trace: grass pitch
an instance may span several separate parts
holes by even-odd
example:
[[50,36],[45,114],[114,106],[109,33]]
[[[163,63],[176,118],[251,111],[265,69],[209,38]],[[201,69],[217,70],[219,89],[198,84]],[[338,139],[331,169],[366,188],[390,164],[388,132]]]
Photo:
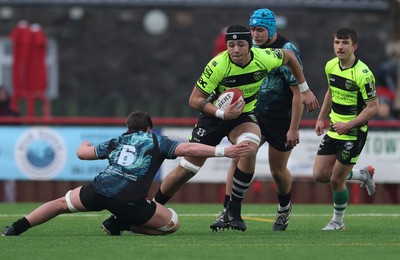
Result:
[[[242,215],[248,227],[245,232],[230,230],[212,232],[209,228],[221,206],[216,204],[169,204],[179,215],[181,227],[177,233],[166,236],[150,236],[126,233],[120,237],[106,236],[100,228],[100,223],[111,215],[105,211],[98,213],[79,213],[62,215],[42,225],[35,227],[16,237],[0,237],[1,259],[161,259],[200,259],[204,260],[219,259],[335,259],[398,259],[400,252],[400,209],[398,205],[351,205],[347,207],[345,219],[346,229],[342,231],[320,231],[331,219],[333,209],[331,205],[293,205],[289,228],[284,232],[273,232],[271,228],[277,205],[251,204],[243,204]],[[40,204],[0,204],[0,227],[3,228],[32,210]]]

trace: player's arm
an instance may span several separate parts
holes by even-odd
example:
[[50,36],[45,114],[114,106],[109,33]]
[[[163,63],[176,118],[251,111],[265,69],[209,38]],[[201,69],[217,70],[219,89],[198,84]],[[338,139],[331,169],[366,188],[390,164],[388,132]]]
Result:
[[190,107],[199,111],[205,113],[209,115],[215,115],[215,113],[217,109],[213,104],[208,101],[208,96],[200,91],[197,87],[196,85],[195,85],[189,99],[189,103]]
[[378,98],[368,101],[366,101],[366,106],[363,110],[357,117],[352,120],[348,122],[340,122],[336,123],[331,127],[339,134],[343,134],[347,133],[350,129],[367,123],[367,122],[378,114],[379,110],[379,102]]
[[297,80],[300,91],[300,92],[305,93],[304,97],[305,99],[304,101],[307,106],[307,112],[311,112],[315,110],[319,107],[319,105],[318,101],[314,95],[309,89],[309,87],[305,79],[305,77],[303,73],[302,68],[294,53],[290,50],[286,49],[283,49],[285,55],[284,60],[284,64],[288,64],[287,65],[296,79]]
[[213,116],[218,117],[225,120],[237,118],[241,113],[244,107],[244,103],[238,104],[238,100],[223,111],[220,110],[208,101],[208,96],[203,93],[198,89],[196,85],[195,85],[189,99],[189,106],[199,111],[207,114]]
[[94,146],[89,143],[89,142],[85,140],[79,146],[77,150],[77,155],[79,159],[84,160],[93,160],[97,159]]
[[202,157],[224,157],[234,158],[246,155],[250,150],[250,144],[246,143],[236,145],[232,145],[224,147],[215,147],[198,143],[180,143],[176,148],[174,154],[176,156]]
[[301,119],[303,112],[304,107],[302,103],[301,98],[300,91],[297,85],[291,86],[291,88],[293,94],[292,103],[292,107],[291,120],[290,127],[286,135],[288,145],[293,147],[297,145],[299,142],[299,128]]
[[324,121],[327,117],[331,109],[332,105],[332,95],[330,89],[328,88],[327,92],[326,92],[322,106],[316,121],[315,131],[317,134],[318,135],[322,135],[324,132]]
[[301,92],[302,103],[307,106],[307,113],[308,113],[315,111],[318,107],[319,109],[319,103],[313,92],[309,89],[305,90],[306,91]]
[[302,70],[301,66],[296,57],[294,53],[290,50],[286,49],[282,49],[284,53],[284,57],[283,64],[287,65],[296,79],[299,84],[300,88],[305,82],[305,77]]

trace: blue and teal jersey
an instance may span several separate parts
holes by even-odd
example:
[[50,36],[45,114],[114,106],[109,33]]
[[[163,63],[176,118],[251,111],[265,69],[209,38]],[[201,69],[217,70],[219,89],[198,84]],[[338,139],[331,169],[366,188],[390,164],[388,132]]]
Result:
[[[256,108],[255,110],[258,115],[276,118],[291,118],[292,104],[293,94],[289,86],[297,85],[297,81],[287,65],[280,67],[273,70],[267,75],[261,85],[257,100]],[[278,34],[278,38],[273,44],[268,46],[268,48],[279,48],[291,50],[295,55],[295,56],[302,67],[302,62],[300,54],[294,44]]]
[[134,132],[136,133],[124,134],[116,138],[99,144],[95,146],[95,153],[98,159],[108,159],[109,165],[106,169],[94,178],[94,184],[96,191],[105,196],[113,198],[136,200],[146,197],[151,184],[154,177],[165,159],[175,159],[174,152],[179,142],[172,140],[165,136],[154,134],[156,133]]

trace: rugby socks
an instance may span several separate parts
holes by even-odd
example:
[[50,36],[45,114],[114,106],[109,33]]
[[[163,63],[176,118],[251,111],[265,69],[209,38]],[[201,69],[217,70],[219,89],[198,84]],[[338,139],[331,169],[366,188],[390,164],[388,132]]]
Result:
[[233,178],[233,185],[232,189],[231,200],[235,201],[239,203],[243,200],[246,193],[249,187],[254,174],[247,174],[243,172],[237,167],[236,167]]
[[349,193],[347,188],[346,187],[343,191],[337,192],[334,191],[333,193],[334,201],[334,211],[332,219],[332,221],[336,222],[343,223],[345,211],[345,209],[347,205],[349,197]]
[[226,208],[230,200],[230,195],[226,195],[225,193],[223,205],[225,209]]
[[367,179],[367,177],[365,171],[361,169],[352,169],[352,170],[348,175],[346,180],[354,180],[363,181]]
[[288,210],[290,208],[291,198],[291,191],[288,192],[290,193],[283,195],[277,193],[278,203],[279,201],[278,210],[280,212],[282,212]]
[[24,217],[25,218],[22,218],[13,223],[12,225],[15,229],[16,236],[24,232],[30,228],[31,228],[31,225],[28,220]]
[[163,205],[165,205],[172,197],[164,195],[161,191],[160,188],[159,188],[153,200]]

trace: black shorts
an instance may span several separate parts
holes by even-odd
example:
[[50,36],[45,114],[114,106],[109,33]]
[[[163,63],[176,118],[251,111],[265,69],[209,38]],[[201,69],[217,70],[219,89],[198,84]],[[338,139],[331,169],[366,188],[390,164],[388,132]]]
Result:
[[123,203],[114,199],[104,196],[96,192],[93,183],[89,183],[82,186],[80,193],[80,197],[81,201],[85,208],[91,211],[97,211],[108,210],[114,215],[126,223],[130,223],[132,225],[142,225],[146,223],[154,214],[156,210],[156,205],[154,201],[150,201],[146,199],[129,203]]
[[224,120],[211,116],[202,114],[199,118],[198,122],[193,130],[189,142],[195,142],[215,146],[219,144],[223,138],[228,136],[231,131],[237,126],[247,122],[251,122],[257,124],[257,119],[253,113],[243,113],[238,118],[230,120]]
[[334,139],[330,137],[326,134],[322,140],[321,140],[317,154],[320,155],[331,155],[336,154],[336,159],[343,164],[348,165],[352,164],[356,164],[357,161],[366,141],[367,133],[362,133],[358,135],[358,140],[342,140]]
[[282,152],[289,151],[293,149],[293,147],[287,145],[287,139],[286,135],[290,127],[291,119],[289,118],[278,118],[264,117],[260,114],[256,114],[257,118],[261,131],[262,135],[265,137],[265,141],[271,146],[277,150]]

